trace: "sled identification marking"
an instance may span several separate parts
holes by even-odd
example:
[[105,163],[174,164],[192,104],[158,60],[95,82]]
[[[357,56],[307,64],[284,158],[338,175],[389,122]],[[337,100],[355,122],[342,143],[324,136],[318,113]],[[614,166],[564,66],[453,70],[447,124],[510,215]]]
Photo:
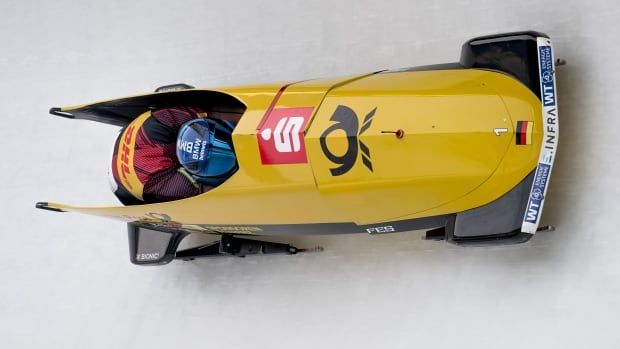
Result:
[[494,133],[496,136],[500,136],[502,134],[500,133],[504,133],[508,132],[508,128],[496,128],[494,129]]
[[376,227],[366,228],[366,232],[370,234],[379,233],[384,233],[395,232],[395,228],[391,225],[387,225],[389,226],[380,226]]

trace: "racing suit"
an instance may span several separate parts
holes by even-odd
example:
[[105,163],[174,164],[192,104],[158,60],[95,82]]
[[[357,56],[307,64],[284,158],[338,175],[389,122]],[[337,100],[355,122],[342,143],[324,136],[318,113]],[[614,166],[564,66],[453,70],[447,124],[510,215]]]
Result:
[[110,181],[115,194],[123,204],[130,205],[170,201],[190,197],[198,194],[209,189],[200,185],[180,166],[176,154],[176,144],[178,131],[183,124],[197,117],[206,117],[206,113],[198,109],[184,106],[180,106],[146,112],[135,119],[121,131],[115,145],[110,172]]

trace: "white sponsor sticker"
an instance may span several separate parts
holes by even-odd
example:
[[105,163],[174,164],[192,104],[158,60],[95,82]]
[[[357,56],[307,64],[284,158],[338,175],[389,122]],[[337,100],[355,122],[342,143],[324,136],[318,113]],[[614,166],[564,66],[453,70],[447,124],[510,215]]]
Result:
[[395,232],[395,228],[393,226],[389,225],[390,226],[380,226],[368,228],[366,229],[367,233],[371,234],[376,233],[386,233]]
[[555,158],[559,134],[558,115],[555,74],[555,64],[551,40],[543,37],[537,37],[537,49],[539,70],[542,112],[543,139],[537,167],[535,173],[534,178],[522,224],[521,231],[533,234],[537,231],[539,224],[545,197],[547,192],[549,179],[551,174]]
[[160,257],[160,253],[158,252],[153,252],[149,253],[137,253],[136,258],[136,260],[141,261],[149,261],[158,260]]

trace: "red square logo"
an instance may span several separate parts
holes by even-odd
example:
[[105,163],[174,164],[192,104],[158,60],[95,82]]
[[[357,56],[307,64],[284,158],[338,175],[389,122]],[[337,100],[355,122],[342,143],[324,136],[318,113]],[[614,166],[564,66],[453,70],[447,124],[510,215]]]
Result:
[[285,108],[273,109],[266,117],[263,121],[258,131],[257,137],[262,164],[288,164],[307,163],[307,158],[303,134],[307,124],[311,117],[314,107],[305,107],[303,108]]

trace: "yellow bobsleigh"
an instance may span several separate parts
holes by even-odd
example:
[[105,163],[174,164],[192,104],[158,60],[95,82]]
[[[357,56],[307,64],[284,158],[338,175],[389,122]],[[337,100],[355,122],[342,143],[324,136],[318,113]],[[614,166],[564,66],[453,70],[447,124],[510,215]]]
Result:
[[[37,208],[63,212],[79,212],[119,219],[129,223],[132,262],[139,264],[162,264],[174,259],[226,254],[241,255],[259,252],[298,252],[293,246],[239,238],[235,235],[336,234],[363,232],[373,234],[425,229],[427,238],[463,243],[497,242],[510,243],[527,241],[539,228],[539,222],[556,151],[559,133],[555,79],[555,63],[550,39],[543,33],[521,32],[475,38],[465,43],[458,63],[380,71],[357,76],[213,89],[200,89],[181,84],[163,87],[154,93],[71,107],[52,108],[51,114],[76,119],[84,119],[124,126],[146,111],[169,106],[184,105],[199,107],[211,115],[223,115],[238,119],[232,138],[239,168],[229,179],[209,192],[190,198],[164,203],[111,207],[78,207],[49,202],[37,202]],[[182,251],[175,251],[181,239],[189,233],[221,234],[224,240],[209,246]]]

